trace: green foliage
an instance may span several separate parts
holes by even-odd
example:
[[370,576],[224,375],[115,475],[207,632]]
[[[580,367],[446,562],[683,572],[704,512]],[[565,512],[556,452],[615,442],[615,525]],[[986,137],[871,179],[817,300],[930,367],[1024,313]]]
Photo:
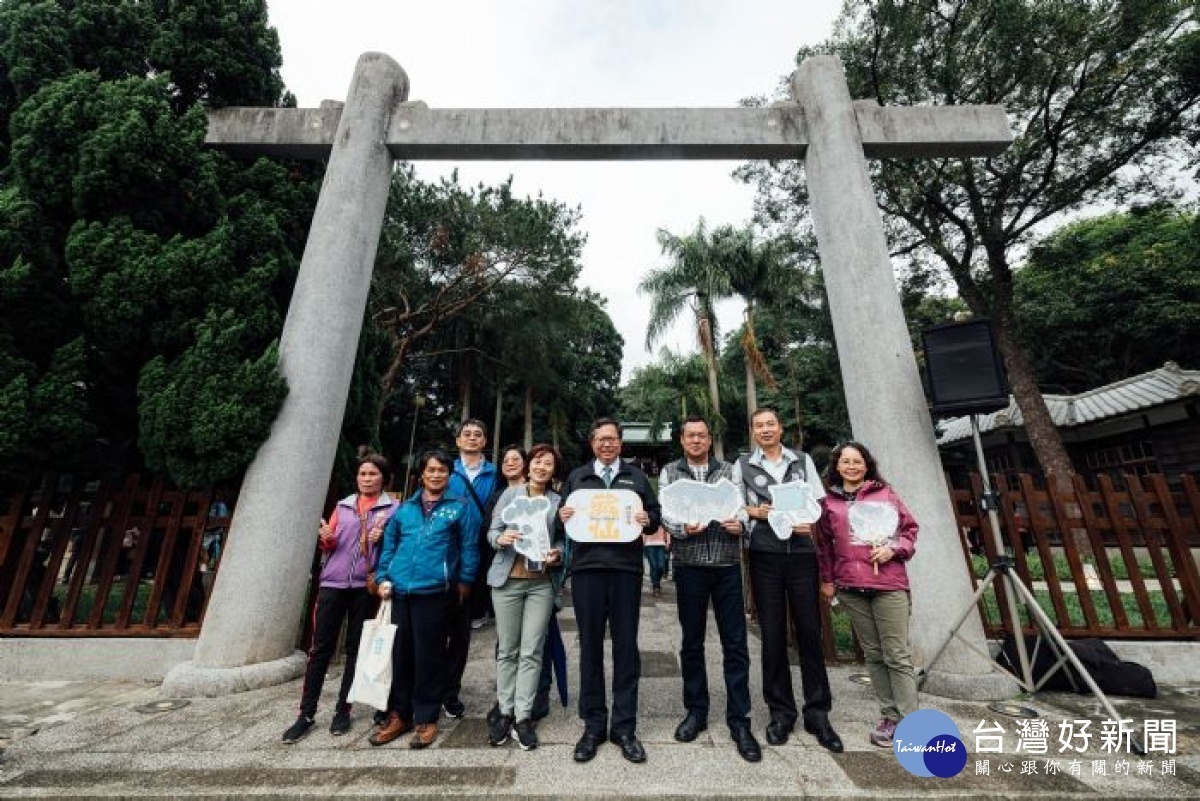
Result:
[[[1050,473],[1070,473],[1070,463],[1038,392],[1032,370],[1020,348],[1012,307],[1013,255],[1043,223],[1089,204],[1168,195],[1179,172],[1169,168],[1187,159],[1182,142],[1196,130],[1200,83],[1195,80],[1197,21],[1195,0],[1101,0],[886,0],[868,3],[857,0],[846,5],[834,36],[816,47],[801,49],[799,59],[818,53],[836,54],[845,66],[851,94],[886,105],[998,104],[1006,108],[1014,134],[1013,146],[1000,155],[984,159],[888,159],[871,167],[895,252],[916,263],[943,267],[972,312],[992,317],[1013,388],[1043,468]],[[757,207],[764,223],[811,230],[800,165],[759,163],[740,171],[759,186]]]
[[1154,207],[1077,222],[1052,234],[1032,249],[1029,263],[1016,274],[1015,301],[1017,318],[1041,382],[1076,393],[1156,368],[1168,360],[1195,367],[1200,336],[1200,222],[1196,216],[1168,207]]
[[274,343],[256,356],[246,341],[246,328],[233,312],[210,313],[200,326],[194,346],[178,358],[170,361],[159,355],[150,360],[142,371],[138,389],[141,429],[140,446],[150,467],[167,473],[184,486],[209,486],[238,479],[265,437],[263,435],[277,415],[286,394],[286,386],[277,373],[278,349]]
[[289,101],[279,77],[280,51],[262,0],[56,0],[0,0],[0,238],[0,297],[7,308],[0,327],[0,475],[22,477],[46,468],[150,465],[184,485],[236,479],[266,435],[282,398],[275,348],[318,188],[319,166],[239,161],[203,147],[206,107],[235,103],[270,105]]

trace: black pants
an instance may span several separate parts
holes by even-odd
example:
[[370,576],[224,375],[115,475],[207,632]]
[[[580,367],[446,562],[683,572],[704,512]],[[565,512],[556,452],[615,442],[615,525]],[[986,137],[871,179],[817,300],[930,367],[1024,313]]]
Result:
[[762,645],[763,693],[772,718],[794,726],[798,716],[788,660],[786,622],[790,609],[801,663],[801,676],[804,699],[803,715],[806,722],[820,722],[826,719],[831,706],[831,693],[824,662],[821,622],[819,610],[819,573],[815,553],[784,554],[750,551],[749,566],[753,592],[759,621]]
[[740,566],[700,567],[677,563],[675,577],[677,593],[677,610],[682,632],[680,659],[683,677],[683,701],[687,711],[707,721],[709,709],[709,694],[704,649],[708,609],[711,601],[722,647],[724,680],[727,694],[726,721],[731,728],[749,725],[751,704],[749,686],[749,661],[746,623],[744,615]]
[[[572,595],[580,646],[580,682],[579,713],[587,732],[603,739],[610,731],[614,735],[631,735],[635,734],[640,670],[640,655],[637,642],[642,578],[638,573],[610,570],[594,570],[572,574]],[[613,702],[610,730],[604,664],[604,644],[606,624],[610,628],[613,664]]]
[[393,648],[393,680],[388,703],[389,710],[398,713],[404,720],[419,723],[436,723],[441,712],[448,611],[452,603],[452,594],[439,592],[434,594],[393,596],[392,621],[397,627]]
[[470,624],[472,618],[470,600],[463,604],[459,603],[456,588],[454,584],[447,611],[446,636],[444,643],[444,680],[441,696],[442,702],[451,702],[458,699],[468,657],[472,630]]
[[315,716],[327,669],[335,650],[338,634],[344,621],[346,626],[344,650],[345,663],[337,703],[338,710],[349,707],[346,701],[354,676],[363,625],[376,611],[376,600],[363,588],[338,589],[321,587],[313,613],[313,636],[305,672],[300,711],[302,715],[311,718]]

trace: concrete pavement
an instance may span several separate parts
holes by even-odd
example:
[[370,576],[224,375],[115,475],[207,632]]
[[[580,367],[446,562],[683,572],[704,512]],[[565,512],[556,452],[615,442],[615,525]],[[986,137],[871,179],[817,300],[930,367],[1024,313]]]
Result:
[[[1097,736],[1084,753],[1058,753],[1058,722],[1086,718],[1097,732],[1105,715],[1088,696],[1048,694],[1030,702],[1050,725],[1049,753],[1037,756],[1017,750],[1016,721],[988,710],[986,704],[922,696],[922,705],[946,712],[956,723],[970,754],[964,771],[951,779],[919,778],[902,769],[891,751],[870,746],[866,735],[879,714],[870,688],[851,681],[859,666],[831,667],[834,702],[832,721],[847,745],[845,754],[832,755],[801,731],[782,747],[767,747],[763,731],[768,717],[761,700],[757,636],[751,637],[753,724],[764,750],[764,761],[752,765],[738,758],[723,722],[724,696],[715,628],[710,625],[709,674],[713,698],[709,729],[693,744],[677,744],[671,735],[682,716],[678,626],[671,582],[660,599],[644,596],[640,636],[643,663],[638,732],[650,756],[643,766],[625,762],[614,745],[604,745],[593,763],[575,765],[570,754],[582,728],[573,708],[577,678],[575,625],[569,604],[560,617],[569,654],[573,703],[566,709],[554,702],[552,714],[539,725],[540,749],[524,753],[512,743],[496,749],[487,746],[484,716],[492,701],[494,629],[475,631],[463,694],[468,717],[443,723],[436,745],[421,752],[407,748],[407,737],[380,749],[368,745],[370,710],[356,709],[352,731],[336,739],[327,732],[336,685],[331,674],[313,732],[297,745],[283,746],[279,737],[296,715],[300,681],[222,698],[195,698],[179,709],[145,712],[134,709],[165,700],[153,684],[52,682],[0,683],[0,797],[274,798],[325,797],[658,798],[912,798],[977,796],[984,798],[1200,798],[1200,687],[1166,687],[1156,701],[1110,698],[1124,717],[1176,722],[1175,754],[1114,754],[1102,752]],[[1004,727],[1003,753],[979,753],[976,729],[982,721]],[[1045,761],[1057,760],[1058,773],[1046,775]],[[1033,762],[1038,774],[1021,773],[1025,762]],[[1162,773],[1164,761],[1173,767],[1174,775]]]

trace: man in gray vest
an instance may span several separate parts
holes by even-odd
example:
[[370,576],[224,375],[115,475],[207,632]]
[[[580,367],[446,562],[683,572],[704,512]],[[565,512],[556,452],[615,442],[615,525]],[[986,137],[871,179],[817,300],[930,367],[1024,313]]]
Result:
[[[663,512],[663,527],[671,534],[674,550],[678,616],[682,632],[680,658],[683,680],[683,698],[687,713],[673,735],[678,742],[692,742],[707,726],[709,696],[704,650],[708,606],[711,601],[723,652],[723,670],[727,696],[726,721],[739,754],[749,762],[761,761],[761,749],[750,728],[749,660],[740,563],[744,528],[743,522],[737,519],[689,524],[672,518]],[[680,438],[685,457],[664,467],[659,479],[659,490],[682,478],[712,484],[724,479],[732,480],[733,465],[709,457],[712,438],[706,419],[693,414],[683,422]]]
[[802,480],[811,486],[815,499],[825,494],[814,464],[808,454],[798,454],[782,446],[782,428],[775,410],[761,409],[754,412],[751,421],[755,450],[748,456],[740,457],[735,468],[736,483],[741,486],[749,519],[749,574],[761,632],[763,692],[771,717],[766,730],[769,745],[785,744],[798,717],[787,652],[786,622],[790,610],[800,655],[802,687],[804,695],[803,718],[805,730],[814,735],[822,746],[835,753],[843,752],[843,743],[830,725],[831,693],[824,662],[820,612],[819,573],[811,523],[797,524],[784,540],[777,536],[768,521],[772,498],[769,486]]

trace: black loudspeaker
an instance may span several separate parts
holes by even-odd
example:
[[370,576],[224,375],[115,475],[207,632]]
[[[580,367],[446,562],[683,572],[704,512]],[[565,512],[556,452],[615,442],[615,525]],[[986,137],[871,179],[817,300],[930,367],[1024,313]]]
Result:
[[1006,377],[989,320],[974,320],[968,322],[943,325],[924,330],[922,336],[926,362],[926,372],[934,414],[978,414],[1008,407],[1009,393]]

